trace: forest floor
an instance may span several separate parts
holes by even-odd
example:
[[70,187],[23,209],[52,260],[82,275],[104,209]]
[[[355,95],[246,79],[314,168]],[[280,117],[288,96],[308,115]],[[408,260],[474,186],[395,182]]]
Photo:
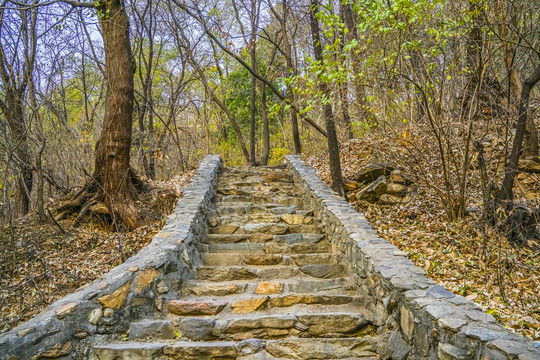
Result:
[[[138,209],[146,224],[130,232],[115,232],[110,225],[106,227],[98,218],[94,217],[77,228],[73,227],[74,216],[59,222],[61,229],[51,221],[40,222],[36,214],[32,213],[25,217],[17,220],[11,226],[7,225],[0,229],[0,334],[33,317],[49,305],[80,287],[96,279],[138,252],[142,248],[148,244],[163,225],[176,203],[193,172],[188,172],[167,181],[150,181],[151,190],[140,195]],[[52,202],[49,206],[53,210],[56,204]]]
[[[492,230],[485,237],[479,211],[473,211],[459,222],[451,222],[447,220],[439,199],[431,188],[424,183],[418,182],[409,187],[409,201],[394,206],[373,204],[363,201],[352,201],[352,205],[364,214],[379,235],[409,254],[410,259],[440,285],[479,304],[485,311],[491,314],[501,323],[512,331],[533,339],[540,339],[540,251],[527,247],[512,247],[505,238]],[[396,149],[395,144],[374,144],[379,140],[364,138],[360,140],[353,140],[341,147],[341,155],[344,178],[354,179],[357,171],[372,163],[383,162],[392,164],[395,154],[373,151],[373,149]],[[326,181],[330,182],[328,155],[325,153],[320,155],[303,157],[306,162],[316,168],[318,175]],[[480,209],[482,196],[479,184],[470,184],[471,200],[468,205]]]

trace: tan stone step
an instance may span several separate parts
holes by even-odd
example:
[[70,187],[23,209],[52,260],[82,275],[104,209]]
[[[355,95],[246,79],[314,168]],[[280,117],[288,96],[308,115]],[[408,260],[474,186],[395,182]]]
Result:
[[197,247],[201,253],[220,253],[259,254],[308,254],[327,253],[331,252],[331,246],[328,240],[324,239],[316,243],[295,243],[291,244],[272,242],[263,243],[249,242],[227,243],[219,243],[207,244],[203,243],[197,244]]
[[351,338],[331,338],[327,339],[295,338],[288,338],[276,340],[269,340],[265,342],[265,350],[272,356],[278,358],[290,358],[300,360],[324,359],[328,360],[332,359],[363,360],[377,359],[377,354],[374,345],[369,338],[362,338],[355,337]]
[[258,267],[254,266],[199,266],[196,270],[195,279],[200,280],[205,280],[218,282],[234,280],[242,280],[259,279],[263,280],[276,279],[284,279],[296,276],[302,276],[314,278],[334,278],[341,277],[344,272],[344,266],[335,264],[325,264],[323,265],[307,265],[299,267],[293,266],[262,266]]
[[338,338],[364,335],[374,329],[361,313],[352,314],[336,312],[316,313],[301,312],[293,315],[243,314],[232,314],[215,318],[204,318],[184,317],[174,320],[149,320],[132,323],[129,330],[129,340],[166,340],[170,339],[198,341],[222,340],[271,339],[282,338],[286,336],[298,336],[304,338],[334,337]]
[[121,343],[114,343],[103,345],[98,345],[94,346],[94,358],[97,360],[143,360],[154,359],[163,354],[163,349],[166,345],[166,343],[129,342],[128,342]]
[[229,204],[225,203],[225,205],[215,204],[215,213],[220,216],[225,215],[233,215],[256,214],[275,214],[273,215],[292,214],[300,209],[296,206],[270,206],[252,204],[242,205],[235,205],[235,203]]
[[372,339],[354,337],[352,338],[290,338],[271,340],[249,339],[241,341],[178,341],[156,342],[125,342],[94,346],[96,360],[147,360],[151,359],[162,360],[166,359],[181,360],[233,360],[237,359],[248,360],[314,360],[318,359],[337,360],[374,360],[378,358]]
[[298,196],[301,194],[298,189],[292,184],[282,184],[281,186],[269,185],[258,185],[244,186],[232,185],[229,183],[222,183],[217,186],[215,194],[220,195],[229,196],[227,195],[257,196],[263,195],[270,196]]
[[[254,294],[265,286],[260,284],[267,281],[261,281],[253,280],[251,281],[239,280],[237,281],[218,282],[198,281],[189,281],[184,283],[181,290],[182,296],[199,298],[207,296],[226,296],[245,293]],[[353,279],[349,278],[319,279],[293,278],[288,279],[270,280],[270,282],[280,284],[276,287],[282,288],[284,294],[301,294],[305,293],[314,294],[324,292],[329,293],[340,292],[347,293],[352,291],[354,295],[356,287]]]
[[[213,227],[209,227],[208,232],[210,234],[252,234],[257,233],[271,235],[278,235],[294,233],[319,233],[320,231],[318,224],[290,224],[283,222],[276,223],[274,222],[260,222],[243,224],[239,222],[233,222],[222,225]],[[306,219],[310,217],[302,217]]]
[[320,254],[301,254],[293,255],[271,254],[245,254],[223,253],[201,253],[202,265],[215,266],[253,265],[290,265],[301,266],[313,264],[317,265],[335,263],[335,260],[332,254],[328,253]]
[[269,204],[267,203],[275,204],[283,206],[289,206],[291,205],[302,206],[302,199],[298,197],[290,196],[267,196],[263,195],[259,196],[231,195],[224,196],[220,195],[215,195],[213,200],[215,204],[234,203],[257,204]]
[[268,213],[266,214],[257,214],[235,215],[219,215],[211,216],[208,221],[210,228],[232,225],[269,223],[277,223],[294,226],[295,225],[307,225],[311,224],[316,225],[317,223],[312,216],[306,216],[298,214],[285,214],[277,215]]
[[324,239],[324,235],[317,233],[299,233],[279,235],[273,235],[257,233],[251,234],[241,234],[236,233],[232,234],[207,234],[201,239],[201,243],[208,244],[227,244],[247,242],[248,243],[265,243],[272,242],[291,245],[295,244],[308,243],[314,244],[319,242]]

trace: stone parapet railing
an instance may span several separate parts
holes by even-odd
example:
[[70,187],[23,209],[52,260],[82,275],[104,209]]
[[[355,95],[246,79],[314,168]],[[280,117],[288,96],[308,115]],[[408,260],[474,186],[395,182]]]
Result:
[[380,326],[380,331],[388,333],[388,355],[392,360],[411,359],[514,359],[527,360],[540,359],[540,343],[512,333],[496,322],[495,318],[481,310],[478,305],[439,286],[407,258],[406,254],[387,241],[379,237],[363,216],[327,186],[316,174],[314,169],[303,162],[298,156],[291,155],[286,158],[287,166],[292,173],[297,186],[303,190],[305,207],[313,210],[325,227],[324,231],[332,243],[334,250],[357,275],[360,296],[373,321]]
[[200,257],[195,246],[204,232],[208,207],[212,199],[217,179],[222,167],[222,159],[218,154],[204,157],[198,170],[185,190],[183,196],[159,233],[153,238],[152,242],[137,254],[92,283],[57,301],[31,320],[0,336],[0,359],[24,359],[85,358],[92,345],[126,332],[131,321],[155,315],[163,310],[163,304],[166,299],[175,298],[183,280],[192,277],[194,267],[200,263]]

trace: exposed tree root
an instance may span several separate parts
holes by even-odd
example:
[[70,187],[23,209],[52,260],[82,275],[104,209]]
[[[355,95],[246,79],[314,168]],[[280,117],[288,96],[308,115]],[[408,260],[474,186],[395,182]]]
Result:
[[148,190],[149,186],[132,168],[129,173],[128,182],[124,187],[124,191],[120,191],[114,194],[106,194],[98,182],[93,178],[88,181],[79,191],[68,198],[59,206],[54,211],[54,220],[59,221],[77,213],[73,226],[78,227],[87,217],[92,215],[97,216],[102,219],[106,219],[112,224],[124,226],[129,229],[133,229],[141,225],[142,221],[138,214],[135,204],[137,194]]

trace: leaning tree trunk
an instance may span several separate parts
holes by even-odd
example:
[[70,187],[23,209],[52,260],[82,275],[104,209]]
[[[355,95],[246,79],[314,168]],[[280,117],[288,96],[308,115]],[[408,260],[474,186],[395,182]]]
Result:
[[95,168],[94,177],[103,192],[103,200],[113,215],[118,215],[125,224],[132,228],[136,227],[138,218],[134,202],[136,191],[132,181],[133,176],[130,164],[130,153],[132,133],[132,117],[134,97],[134,67],[129,36],[129,23],[123,0],[106,0],[101,2],[98,8],[105,50],[105,60],[107,75],[107,89],[105,101],[105,110],[103,130],[99,139],[96,144],[95,155]]
[[[336,132],[336,128],[331,104],[327,101],[323,106],[323,113],[326,127],[327,135],[330,164],[330,169],[332,181],[332,188],[342,196],[346,197],[344,189],[339,153],[339,145]],[[322,52],[322,48],[320,40],[320,31],[318,21],[316,17],[316,13],[318,9],[318,0],[311,0],[310,17],[310,21],[315,59],[317,61],[322,65],[323,59]],[[319,90],[328,101],[331,95],[328,86],[328,84],[319,78]]]

